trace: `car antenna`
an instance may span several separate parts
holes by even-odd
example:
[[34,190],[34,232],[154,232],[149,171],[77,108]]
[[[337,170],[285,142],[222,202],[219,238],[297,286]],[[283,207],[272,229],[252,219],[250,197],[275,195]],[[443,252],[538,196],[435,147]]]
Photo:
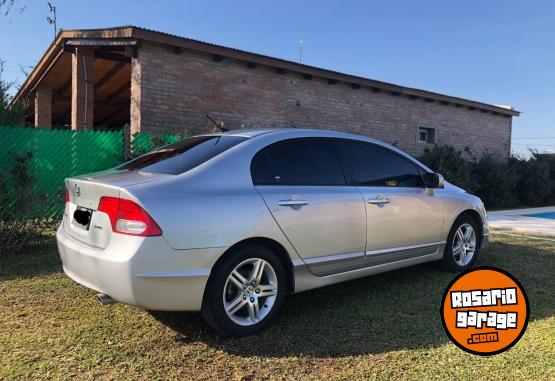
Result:
[[230,130],[225,128],[224,127],[224,122],[222,121],[217,121],[213,118],[207,112],[206,116],[220,131],[225,132]]

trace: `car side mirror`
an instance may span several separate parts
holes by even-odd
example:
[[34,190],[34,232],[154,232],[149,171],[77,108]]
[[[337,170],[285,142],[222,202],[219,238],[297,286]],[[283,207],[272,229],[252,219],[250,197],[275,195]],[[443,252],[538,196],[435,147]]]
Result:
[[443,188],[445,180],[441,174],[430,172],[432,173],[425,173],[423,176],[424,185],[428,188]]

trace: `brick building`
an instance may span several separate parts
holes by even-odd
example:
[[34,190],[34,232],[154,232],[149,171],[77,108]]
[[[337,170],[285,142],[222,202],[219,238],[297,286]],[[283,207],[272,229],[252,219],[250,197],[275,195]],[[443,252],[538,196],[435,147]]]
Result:
[[132,131],[196,133],[203,133],[213,129],[213,123],[208,120],[207,114],[229,129],[279,127],[336,129],[371,136],[393,144],[415,155],[434,143],[451,145],[462,150],[466,147],[478,155],[487,150],[508,157],[510,150],[512,117],[520,114],[513,109],[396,85],[341,73],[131,26],[103,29],[61,31],[20,89],[13,102],[29,101],[26,123],[39,127],[62,127],[76,129],[91,129],[120,128],[129,122]]

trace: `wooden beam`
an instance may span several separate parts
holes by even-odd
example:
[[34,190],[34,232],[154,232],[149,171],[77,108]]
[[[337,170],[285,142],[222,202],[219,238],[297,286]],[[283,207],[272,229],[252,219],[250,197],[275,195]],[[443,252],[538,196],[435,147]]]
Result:
[[124,91],[129,88],[130,90],[131,83],[130,81],[125,83],[114,91],[114,92],[107,97],[106,96],[106,100],[110,100],[115,98]]
[[106,51],[99,50],[95,50],[95,57],[101,59],[114,61],[127,63],[131,63],[131,58],[127,57],[123,55]]
[[96,91],[109,81],[109,80],[125,67],[126,67],[126,63],[120,62],[118,62],[113,68],[109,70],[107,74],[102,77],[95,85],[95,91]]
[[124,48],[124,53],[126,57],[132,58],[136,58],[137,56],[137,46],[135,45],[126,45]]
[[[100,106],[124,107],[130,106],[127,102],[114,100],[112,99],[94,99],[94,103],[99,105]],[[52,98],[56,101],[70,102],[71,104],[71,96],[63,95],[56,95],[56,96]]]

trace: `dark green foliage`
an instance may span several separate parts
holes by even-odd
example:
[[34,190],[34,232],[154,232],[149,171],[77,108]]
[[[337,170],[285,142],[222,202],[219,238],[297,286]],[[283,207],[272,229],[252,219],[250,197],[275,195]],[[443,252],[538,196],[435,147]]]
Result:
[[3,70],[3,61],[0,60],[0,121],[0,125],[17,125],[22,124],[23,119],[25,110],[27,107],[27,102],[21,102],[11,107],[9,105],[11,98],[9,94],[9,90],[13,87],[13,83],[4,81],[1,79],[1,75]]
[[541,156],[533,154],[531,158],[526,161],[516,158],[511,158],[509,163],[518,175],[518,179],[516,183],[516,192],[519,196],[519,198],[524,205],[531,206],[541,205],[550,198],[552,191],[550,182],[555,180],[555,178],[550,180],[550,163],[546,160],[541,159]]
[[20,154],[11,152],[15,164],[10,171],[0,174],[0,252],[11,252],[29,248],[44,241],[43,233],[54,225],[53,219],[36,218],[35,207],[41,205],[45,202],[45,195],[35,190],[35,178],[32,164],[33,156],[31,152]]
[[473,167],[471,163],[463,157],[463,153],[450,146],[446,145],[436,146],[432,149],[425,149],[424,153],[420,160],[429,167],[441,174],[450,182],[464,189],[473,189],[474,187],[473,181],[471,175]]
[[131,143],[131,157],[134,158],[142,155],[150,151],[158,148],[178,141],[184,139],[184,136],[177,134],[171,134],[167,133],[163,134],[154,134],[142,132],[138,132],[133,135]]
[[546,205],[555,199],[552,186],[554,179],[549,177],[553,171],[548,160],[534,153],[528,160],[521,157],[512,157],[508,160],[503,160],[491,154],[486,154],[479,159],[472,156],[470,152],[464,152],[469,160],[465,160],[463,153],[449,146],[436,146],[426,150],[420,159],[423,163],[444,176],[446,180],[480,197],[488,208],[525,207]]
[[471,193],[478,195],[487,207],[495,207],[499,208],[506,207],[511,207],[520,205],[518,195],[516,192],[516,184],[519,178],[513,167],[507,162],[500,161],[491,154],[486,154],[479,160],[473,164],[472,177],[475,185]]

